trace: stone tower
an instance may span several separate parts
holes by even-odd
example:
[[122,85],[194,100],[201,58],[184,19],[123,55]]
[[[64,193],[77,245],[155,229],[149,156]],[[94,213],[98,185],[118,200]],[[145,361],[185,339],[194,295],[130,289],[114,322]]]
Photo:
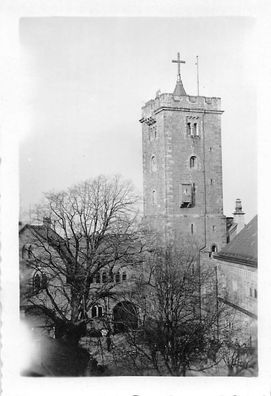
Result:
[[226,219],[223,213],[222,171],[221,134],[221,99],[217,97],[192,96],[187,94],[183,86],[180,73],[180,59],[178,55],[178,73],[177,82],[173,93],[163,93],[157,92],[155,99],[149,100],[142,109],[142,117],[140,121],[142,125],[144,216],[146,221],[154,231],[159,232],[166,241],[173,237],[178,239],[185,235],[192,235],[204,251],[209,252],[218,250],[226,244]]

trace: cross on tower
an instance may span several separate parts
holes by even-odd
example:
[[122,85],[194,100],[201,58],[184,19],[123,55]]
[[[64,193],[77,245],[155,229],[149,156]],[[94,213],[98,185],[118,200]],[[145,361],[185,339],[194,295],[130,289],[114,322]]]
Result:
[[177,63],[178,65],[178,72],[177,81],[180,81],[181,79],[180,68],[180,64],[183,63],[183,64],[187,62],[180,60],[180,54],[178,51],[177,56],[177,60],[172,60],[172,63]]

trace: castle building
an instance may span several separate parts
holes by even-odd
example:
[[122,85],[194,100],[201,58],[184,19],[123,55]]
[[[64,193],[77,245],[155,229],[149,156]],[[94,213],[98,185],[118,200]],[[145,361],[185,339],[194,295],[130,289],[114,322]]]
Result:
[[235,322],[240,322],[241,324],[238,335],[241,339],[246,341],[250,338],[252,342],[256,343],[257,333],[257,269],[258,265],[257,252],[257,216],[255,216],[222,250],[214,255],[214,260],[218,268],[219,294],[219,299],[224,303],[233,308],[235,315]]
[[143,168],[144,216],[147,224],[167,242],[173,238],[178,241],[185,235],[191,235],[197,242],[200,249],[208,253],[220,250],[226,243],[226,218],[223,213],[222,168],[221,135],[221,99],[216,97],[192,96],[186,93],[182,81],[180,71],[180,64],[185,62],[181,61],[178,52],[178,59],[172,62],[178,63],[178,71],[177,82],[173,93],[157,93],[155,98],[148,101],[142,108],[142,117],[140,121],[142,125]]

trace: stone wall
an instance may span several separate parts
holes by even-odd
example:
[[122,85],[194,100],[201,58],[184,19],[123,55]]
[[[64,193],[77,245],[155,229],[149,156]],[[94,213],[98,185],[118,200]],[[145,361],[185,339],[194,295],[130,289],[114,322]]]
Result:
[[[202,248],[205,244],[208,251],[214,243],[219,250],[226,244],[226,220],[223,213],[222,170],[221,141],[221,121],[220,98],[195,97],[185,96],[177,98],[170,94],[162,94],[155,99],[146,103],[142,110],[142,131],[143,153],[144,199],[144,213],[147,220],[156,231],[162,233],[166,237],[192,233]],[[192,187],[193,203],[187,207],[181,207],[184,184]],[[191,135],[187,128],[189,123],[197,123],[197,135]],[[191,167],[190,158],[195,156],[195,164]]]

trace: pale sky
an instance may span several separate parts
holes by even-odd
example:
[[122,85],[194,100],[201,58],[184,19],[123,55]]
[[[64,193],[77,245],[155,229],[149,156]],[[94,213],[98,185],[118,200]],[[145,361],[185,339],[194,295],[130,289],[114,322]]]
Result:
[[141,125],[138,121],[141,117],[141,108],[147,100],[153,99],[158,88],[163,92],[173,92],[176,80],[176,65],[171,63],[178,51],[186,62],[182,67],[182,78],[187,94],[196,95],[196,75],[195,58],[199,55],[200,73],[200,95],[215,96],[222,98],[222,136],[224,203],[224,212],[227,216],[232,215],[236,198],[241,198],[247,222],[257,213],[256,146],[257,138],[256,121],[256,90],[255,19],[242,17],[224,18],[124,18],[22,18],[20,25],[21,55],[24,98],[22,132],[20,150],[20,196],[22,209],[27,210],[41,199],[43,192],[63,189],[73,184],[101,174],[119,174],[133,181],[138,190],[142,191],[142,168]]

